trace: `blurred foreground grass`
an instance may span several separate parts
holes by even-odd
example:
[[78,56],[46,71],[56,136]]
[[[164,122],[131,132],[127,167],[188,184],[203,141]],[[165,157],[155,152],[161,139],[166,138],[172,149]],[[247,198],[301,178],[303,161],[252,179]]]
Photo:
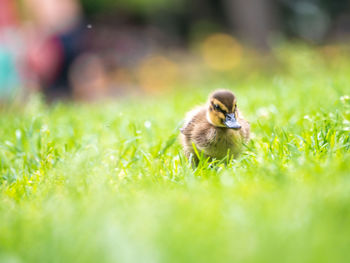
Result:
[[[277,73],[262,73],[252,70],[251,75],[240,81],[224,74],[189,83],[176,91],[154,97],[134,98],[94,105],[72,104],[45,105],[39,98],[33,98],[24,105],[0,110],[0,262],[350,262],[350,226],[350,98],[350,56],[340,54],[327,58],[312,49],[284,50],[281,54],[285,71]],[[252,124],[253,138],[242,157],[226,166],[220,165],[216,169],[202,165],[194,172],[185,160],[177,140],[178,128],[185,113],[194,106],[205,101],[209,92],[217,88],[230,88],[237,94],[240,108]]]

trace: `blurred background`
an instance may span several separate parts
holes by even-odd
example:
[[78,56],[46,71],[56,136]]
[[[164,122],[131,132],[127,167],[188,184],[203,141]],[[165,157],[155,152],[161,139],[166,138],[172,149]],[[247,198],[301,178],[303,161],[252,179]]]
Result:
[[311,46],[327,56],[338,52],[340,44],[342,52],[348,52],[347,45],[350,34],[350,1],[342,0],[172,0],[0,0],[0,102],[10,100],[15,96],[24,98],[33,93],[41,92],[48,101],[63,99],[89,101],[129,94],[151,94],[178,87],[185,82],[197,81],[212,74],[234,78],[246,77],[255,69],[266,71],[277,68],[281,71],[278,48],[289,43]]

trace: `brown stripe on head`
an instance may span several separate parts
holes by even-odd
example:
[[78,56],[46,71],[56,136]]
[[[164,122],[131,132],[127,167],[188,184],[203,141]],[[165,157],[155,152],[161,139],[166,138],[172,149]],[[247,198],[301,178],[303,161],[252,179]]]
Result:
[[217,102],[218,105],[222,106],[223,111],[224,110],[227,110],[227,112],[232,112],[234,109],[236,101],[236,99],[234,95],[231,91],[223,90],[218,90],[220,91],[215,91],[211,96],[212,100]]
[[212,102],[211,100],[212,104],[216,105],[215,104],[219,106],[221,110],[226,111],[224,112],[229,112],[229,110],[226,106],[226,105],[222,103],[218,100],[214,98],[213,100],[212,98]]

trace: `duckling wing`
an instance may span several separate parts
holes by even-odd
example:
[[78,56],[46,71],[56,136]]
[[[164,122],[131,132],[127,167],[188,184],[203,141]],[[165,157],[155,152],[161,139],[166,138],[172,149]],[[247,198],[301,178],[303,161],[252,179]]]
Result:
[[217,131],[213,126],[208,123],[202,123],[201,125],[197,126],[193,129],[191,138],[192,142],[196,145],[196,147],[202,150],[204,150],[217,141]]
[[181,130],[182,133],[185,137],[188,144],[192,145],[193,142],[196,146],[196,147],[202,150],[212,143],[216,138],[216,130],[208,121],[206,115],[206,109],[203,107],[196,109],[188,114],[189,117],[187,118],[183,127]]
[[198,115],[199,115],[202,110],[203,112],[203,107],[197,107],[187,113],[185,117],[184,125],[183,126],[180,130],[181,133],[185,135],[189,133],[192,129],[193,123],[198,119]]

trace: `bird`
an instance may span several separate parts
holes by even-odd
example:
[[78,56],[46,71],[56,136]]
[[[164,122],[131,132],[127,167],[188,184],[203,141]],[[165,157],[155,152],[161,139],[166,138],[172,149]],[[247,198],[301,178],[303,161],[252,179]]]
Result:
[[180,137],[184,152],[187,158],[197,165],[199,161],[199,155],[203,154],[205,158],[220,160],[228,156],[230,158],[237,158],[241,152],[244,144],[249,141],[250,131],[250,124],[242,115],[238,109],[236,96],[230,90],[217,90],[210,94],[207,104],[195,108],[186,114],[184,124],[180,131]]

